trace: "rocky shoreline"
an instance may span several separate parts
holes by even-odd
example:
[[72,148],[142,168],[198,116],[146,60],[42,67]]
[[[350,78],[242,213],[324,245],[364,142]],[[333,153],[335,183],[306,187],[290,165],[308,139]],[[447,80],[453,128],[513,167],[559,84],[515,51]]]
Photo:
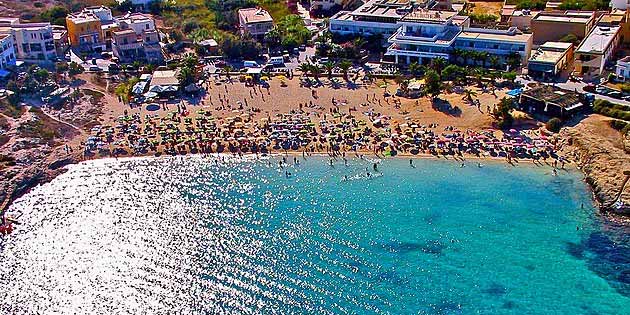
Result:
[[[630,166],[630,155],[625,153],[623,149],[612,145],[609,141],[604,141],[599,137],[588,132],[587,128],[564,128],[561,135],[565,140],[564,152],[574,157],[585,176],[585,180],[592,189],[594,197],[602,214],[611,214],[614,220],[630,223],[630,204],[626,203],[620,209],[613,209],[609,207],[614,201],[619,191],[620,185],[624,178],[623,171]],[[58,147],[50,158],[26,168],[12,178],[6,187],[13,187],[9,190],[5,189],[0,193],[0,212],[7,210],[13,201],[28,193],[31,188],[50,181],[67,170],[66,166],[78,163],[82,160],[79,153],[68,154]],[[625,189],[621,196],[621,200],[630,200],[630,189]],[[411,156],[400,156],[407,158]]]
[[630,218],[630,187],[626,186],[619,199],[625,202],[621,207],[611,207],[615,202],[625,178],[624,172],[630,171],[630,154],[625,152],[623,138],[619,133],[602,135],[606,130],[597,125],[604,122],[597,122],[593,124],[581,124],[572,128],[563,128],[562,135],[566,140],[565,154],[574,157],[585,176],[585,180],[592,189],[594,197],[597,202],[602,213],[613,214],[625,219]]

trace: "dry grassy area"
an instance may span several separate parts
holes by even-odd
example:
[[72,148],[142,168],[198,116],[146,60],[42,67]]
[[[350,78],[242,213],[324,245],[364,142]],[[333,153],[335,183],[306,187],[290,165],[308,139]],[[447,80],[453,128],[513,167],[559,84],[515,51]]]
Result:
[[474,4],[474,6],[473,13],[478,14],[493,14],[497,16],[500,16],[500,12],[503,5],[503,1],[471,1],[468,3]]

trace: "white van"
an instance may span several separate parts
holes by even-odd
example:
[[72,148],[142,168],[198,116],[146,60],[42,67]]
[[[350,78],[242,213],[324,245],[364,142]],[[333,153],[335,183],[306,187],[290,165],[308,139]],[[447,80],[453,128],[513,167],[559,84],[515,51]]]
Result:
[[244,67],[247,68],[258,68],[260,67],[257,63],[256,61],[244,61],[243,64]]
[[271,57],[268,62],[268,64],[270,64],[274,66],[284,66],[284,61],[283,57],[279,56],[275,56],[277,57]]

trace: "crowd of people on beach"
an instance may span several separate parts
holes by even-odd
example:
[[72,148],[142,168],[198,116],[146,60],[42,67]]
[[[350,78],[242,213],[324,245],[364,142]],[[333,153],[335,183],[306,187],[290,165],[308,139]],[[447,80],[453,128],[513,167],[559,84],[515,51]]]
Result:
[[[296,108],[283,113],[272,114],[268,111],[264,115],[262,109],[250,105],[247,100],[230,101],[227,83],[223,89],[217,87],[195,106],[177,102],[176,109],[161,115],[140,108],[132,113],[127,111],[117,119],[116,124],[93,127],[91,135],[85,143],[84,154],[87,158],[99,156],[122,156],[200,153],[262,154],[300,152],[311,154],[324,154],[334,157],[342,157],[347,151],[384,157],[403,155],[431,155],[463,160],[467,157],[491,158],[502,158],[511,163],[516,160],[528,159],[536,163],[546,162],[548,158],[555,167],[566,161],[557,155],[557,140],[534,131],[522,132],[513,129],[505,132],[491,129],[483,130],[461,130],[451,126],[442,126],[437,123],[423,124],[410,120],[399,122],[375,109],[379,106],[399,106],[400,101],[395,98],[377,97],[376,93],[366,95],[365,103],[351,104],[346,100],[333,98],[329,100],[315,98],[305,101],[296,100]],[[253,86],[249,92],[250,98],[272,96],[260,86]],[[326,110],[322,103],[328,101],[333,105]]]

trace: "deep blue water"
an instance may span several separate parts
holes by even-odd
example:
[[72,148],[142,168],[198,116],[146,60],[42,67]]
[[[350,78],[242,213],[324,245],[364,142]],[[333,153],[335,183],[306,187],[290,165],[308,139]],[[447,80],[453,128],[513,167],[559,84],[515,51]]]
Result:
[[413,169],[405,159],[384,160],[375,172],[370,162],[350,158],[348,167],[338,160],[332,168],[324,158],[300,159],[300,165],[278,169],[278,160],[216,162],[214,158],[180,157],[155,159],[103,160],[72,166],[69,172],[38,188],[14,204],[11,210],[23,223],[16,232],[3,241],[0,256],[0,292],[7,303],[0,304],[0,313],[92,313],[321,314],[628,314],[630,309],[630,231],[595,217],[590,194],[577,171],[563,171],[555,177],[548,168],[524,165],[516,167],[486,161],[481,169],[472,161],[462,169],[455,161],[415,160]]

